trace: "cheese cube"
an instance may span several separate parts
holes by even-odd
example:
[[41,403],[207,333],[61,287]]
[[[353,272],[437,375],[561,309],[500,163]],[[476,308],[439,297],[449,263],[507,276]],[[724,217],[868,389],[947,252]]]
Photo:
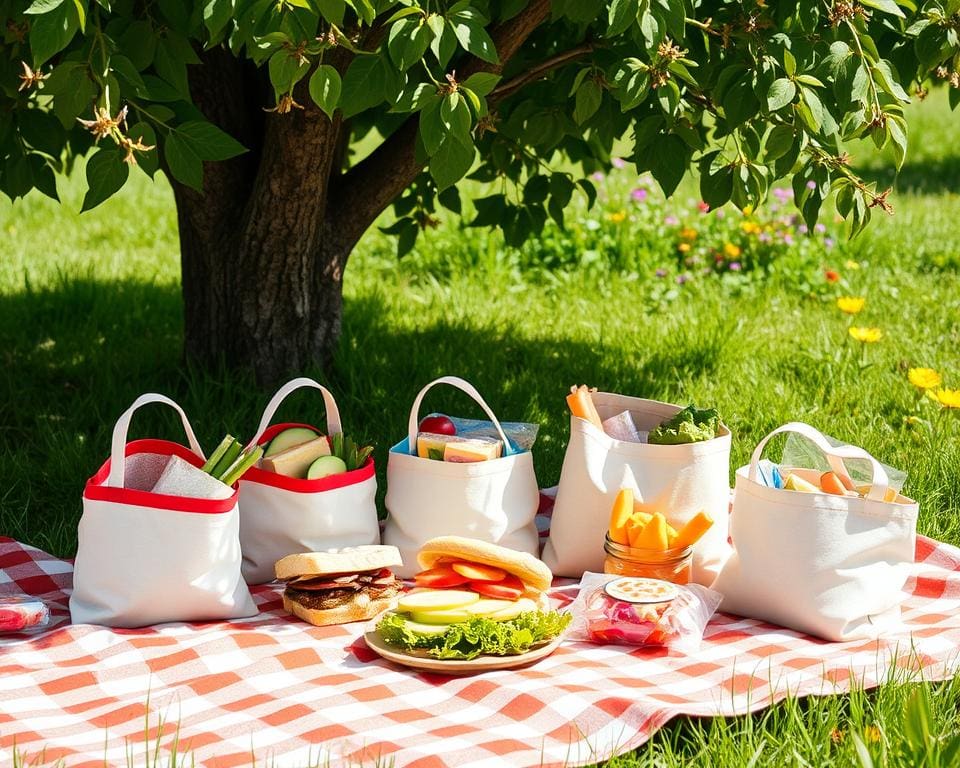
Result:
[[299,444],[261,460],[261,469],[294,478],[306,478],[307,472],[311,464],[319,457],[331,454],[330,444],[326,437],[319,437],[305,443]]
[[447,442],[444,449],[443,460],[449,462],[466,463],[483,461],[500,458],[502,450],[502,444],[500,440],[479,437],[471,439],[457,439]]

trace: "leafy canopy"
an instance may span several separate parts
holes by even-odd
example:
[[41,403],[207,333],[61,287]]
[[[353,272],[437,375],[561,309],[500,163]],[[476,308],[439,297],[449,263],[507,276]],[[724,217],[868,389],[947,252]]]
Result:
[[596,196],[585,174],[554,170],[579,165],[584,172],[609,163],[616,140],[628,139],[638,172],[649,171],[669,195],[693,165],[698,168],[702,198],[711,205],[759,206],[776,180],[791,177],[797,204],[811,227],[830,193],[856,232],[867,223],[872,207],[888,208],[887,195],[862,182],[852,167],[843,142],[869,136],[878,147],[892,145],[899,166],[908,150],[903,105],[937,81],[946,81],[953,108],[960,100],[960,0],[862,0],[854,2],[792,0],[553,0],[543,21],[504,62],[496,46],[537,0],[135,0],[0,0],[4,44],[0,58],[0,188],[14,200],[34,188],[56,198],[54,174],[69,171],[73,159],[88,153],[86,210],[120,190],[133,165],[152,176],[160,167],[180,184],[201,188],[204,161],[225,161],[245,151],[236,140],[208,121],[190,101],[190,73],[208,49],[221,46],[258,67],[250,86],[271,120],[284,120],[310,100],[331,119],[347,119],[352,138],[389,134],[408,119],[418,121],[416,156],[425,170],[395,203],[401,253],[410,248],[438,203],[460,211],[455,184],[466,176],[492,184],[493,193],[476,201],[475,225],[501,226],[509,243],[519,243],[542,229],[549,215],[560,224],[574,192]]

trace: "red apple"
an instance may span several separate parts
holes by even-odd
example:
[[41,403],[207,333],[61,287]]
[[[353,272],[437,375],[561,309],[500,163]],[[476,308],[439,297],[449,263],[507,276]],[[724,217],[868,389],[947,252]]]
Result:
[[419,431],[436,434],[448,435],[452,436],[457,434],[455,426],[451,419],[444,415],[440,414],[439,415],[429,416],[422,419],[419,424]]

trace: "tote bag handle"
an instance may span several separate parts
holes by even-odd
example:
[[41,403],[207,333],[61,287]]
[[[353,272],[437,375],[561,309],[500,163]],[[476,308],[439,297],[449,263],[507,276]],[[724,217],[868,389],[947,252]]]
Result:
[[844,475],[848,474],[842,459],[863,459],[870,463],[872,470],[872,486],[865,498],[876,501],[883,501],[889,485],[889,479],[882,465],[870,454],[861,448],[853,446],[837,447],[830,444],[823,434],[811,426],[801,422],[791,422],[772,431],[758,444],[751,459],[748,478],[755,483],[758,475],[758,464],[764,449],[771,438],[780,433],[793,432],[809,439],[826,455],[833,471]]
[[514,452],[496,416],[477,390],[468,382],[461,378],[453,376],[443,376],[424,386],[417,396],[411,409],[408,427],[409,451],[411,455],[416,455],[419,418],[419,414],[422,401],[427,392],[437,384],[448,384],[464,392],[480,405],[495,427],[504,447],[503,455],[508,456]]
[[298,389],[307,387],[319,390],[322,394],[324,402],[327,420],[327,434],[330,435],[342,432],[341,422],[339,410],[333,395],[328,389],[308,377],[299,377],[288,382],[279,389],[270,400],[264,411],[259,425],[255,435],[245,448],[249,449],[256,445],[271,422],[277,410],[286,397]]
[[192,452],[205,461],[205,456],[197,440],[188,418],[182,408],[174,401],[163,395],[155,393],[148,393],[140,396],[133,403],[119,418],[114,428],[112,438],[110,471],[106,483],[110,487],[122,488],[124,480],[124,468],[125,450],[130,422],[135,411],[144,405],[152,403],[163,403],[175,409],[179,414]]

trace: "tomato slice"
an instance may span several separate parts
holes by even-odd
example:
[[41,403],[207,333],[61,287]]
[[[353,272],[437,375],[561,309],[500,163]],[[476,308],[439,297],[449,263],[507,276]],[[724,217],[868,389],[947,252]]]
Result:
[[448,567],[438,567],[433,569],[425,570],[413,576],[417,586],[432,588],[442,588],[458,586],[465,584],[470,580]]
[[511,600],[515,600],[522,596],[524,589],[523,584],[519,578],[510,574],[506,574],[504,580],[495,582],[483,581],[470,581],[469,588],[478,593],[487,597]]
[[452,569],[466,578],[471,581],[500,582],[504,580],[507,574],[504,570],[492,566],[476,563],[461,561],[463,562],[455,562],[451,564]]

